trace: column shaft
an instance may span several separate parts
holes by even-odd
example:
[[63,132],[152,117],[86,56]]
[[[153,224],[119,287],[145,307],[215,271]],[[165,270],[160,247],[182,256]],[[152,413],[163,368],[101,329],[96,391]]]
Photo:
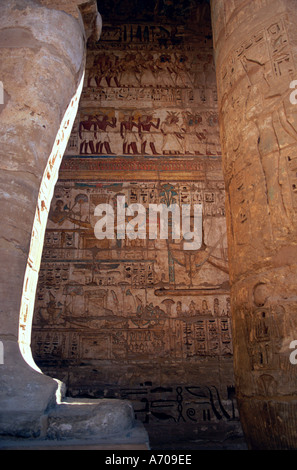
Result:
[[[19,436],[36,436],[42,433],[44,412],[55,402],[58,383],[30,366],[30,340],[33,309],[45,228],[54,187],[58,174],[59,166],[75,116],[75,95],[84,74],[85,58],[85,34],[82,22],[63,12],[45,8],[33,0],[7,0],[0,3],[0,77],[4,91],[4,103],[0,105],[0,185],[1,189],[0,286],[1,292],[0,339],[3,352],[0,368],[0,433]],[[69,104],[74,112],[64,116]]]
[[212,16],[218,90],[223,167],[227,196],[227,213],[234,348],[234,360],[237,394],[241,420],[250,447],[257,449],[297,449],[297,365],[290,363],[291,342],[297,339],[297,299],[296,295],[297,265],[297,106],[292,99],[291,82],[297,79],[297,9],[295,0],[212,0]]

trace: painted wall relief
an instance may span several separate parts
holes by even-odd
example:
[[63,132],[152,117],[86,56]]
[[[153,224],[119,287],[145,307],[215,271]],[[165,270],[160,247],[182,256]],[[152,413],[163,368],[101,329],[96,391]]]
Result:
[[[228,267],[224,212],[224,193],[221,185],[215,181],[207,187],[205,183],[168,183],[146,182],[141,184],[133,182],[126,183],[108,182],[94,183],[78,182],[58,183],[49,217],[39,281],[38,298],[36,305],[35,325],[41,328],[39,338],[46,337],[53,328],[57,334],[57,327],[77,330],[75,336],[83,341],[82,330],[89,335],[94,328],[109,344],[108,349],[103,348],[103,356],[110,360],[116,357],[129,358],[136,354],[135,360],[148,355],[158,356],[170,353],[180,359],[206,355],[230,355],[232,351],[230,323],[230,307],[228,297]],[[101,203],[113,204],[118,194],[124,195],[128,205],[138,202],[147,207],[151,203],[159,204],[165,202],[184,204],[194,202],[204,202],[203,246],[199,251],[188,252],[183,249],[182,240],[128,240],[99,240],[95,238],[94,227],[97,219],[94,215],[95,207]],[[63,357],[69,358],[69,348],[63,351]],[[39,346],[38,355],[44,357],[43,349]],[[82,343],[80,353],[83,358],[85,349]],[[97,357],[96,348],[91,354]],[[67,340],[61,341],[66,348]],[[116,321],[118,331],[114,332]],[[65,330],[61,337],[65,337]]]
[[217,132],[218,118],[214,111],[199,113],[192,109],[181,111],[162,110],[158,112],[151,110],[133,110],[119,111],[112,109],[85,109],[84,114],[80,114],[80,121],[78,126],[77,139],[72,136],[71,145],[71,150],[79,148],[79,155],[149,155],[153,156],[170,155],[220,155],[220,146]]
[[[67,383],[70,394],[101,396],[105,394],[132,399],[137,417],[150,427],[170,421],[180,427],[223,419],[227,421],[237,420],[236,403],[231,399],[223,404],[220,399],[225,393],[216,373],[212,376],[223,357],[229,366],[223,374],[227,383],[232,384],[232,341],[224,203],[224,187],[221,180],[211,180],[211,170],[206,181],[183,181],[168,183],[153,181],[138,182],[66,180],[57,183],[49,217],[35,309],[32,347],[35,360],[43,370],[57,375]],[[101,203],[113,203],[118,194],[125,195],[127,204],[138,202],[147,207],[149,203],[173,202],[180,203],[203,203],[203,247],[190,253],[183,250],[180,240],[96,240],[94,233],[94,208]],[[189,369],[204,363],[207,372],[202,375]],[[161,381],[162,386],[157,395],[153,391]],[[193,402],[187,400],[187,405],[181,401],[188,394]],[[151,382],[150,390],[140,384]],[[153,431],[155,436],[161,431],[158,427]],[[174,394],[179,394],[179,403]],[[185,389],[182,383],[189,383]]]
[[[203,31],[192,35],[190,43],[186,35],[187,29],[183,26],[178,27],[154,25],[154,27],[142,24],[130,24],[114,26],[106,25],[100,43],[92,45],[88,55],[85,84],[79,112],[68,147],[68,154],[95,155],[149,155],[153,156],[172,155],[221,155],[218,125],[216,79],[209,32]],[[160,38],[165,35],[167,39],[160,47]]]
[[[156,425],[152,435],[162,434],[160,423],[174,423],[185,433],[193,434],[193,425],[199,425],[236,421],[237,414],[233,390],[232,347],[225,209],[225,191],[221,165],[216,86],[210,29],[188,30],[182,25],[133,23],[106,25],[100,42],[89,46],[86,76],[79,110],[62,164],[49,216],[35,308],[32,346],[34,358],[43,371],[64,381],[71,396],[109,396],[127,398],[133,401],[137,417],[150,427]],[[150,204],[203,204],[203,240],[200,250],[188,251],[183,250],[183,239],[153,240],[147,239],[98,240],[93,231],[98,218],[94,216],[95,207],[102,203],[114,205],[118,195],[125,196],[126,204],[140,203],[147,209]]]

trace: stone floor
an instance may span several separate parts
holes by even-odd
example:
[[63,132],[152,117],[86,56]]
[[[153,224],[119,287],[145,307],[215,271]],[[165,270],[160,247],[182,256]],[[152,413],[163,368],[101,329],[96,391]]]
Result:
[[151,444],[151,450],[166,451],[164,450],[172,451],[177,450],[182,451],[187,450],[191,451],[202,450],[233,450],[237,451],[242,450],[248,450],[248,448],[244,440],[245,439],[237,439],[233,440],[228,440],[223,442],[207,441],[178,442],[173,442],[165,445]]
[[113,436],[109,436],[105,438],[99,437],[91,437],[87,439],[24,439],[0,437],[0,450],[121,450],[150,450],[150,446],[146,432],[142,426],[136,424],[135,426],[124,434]]
[[125,436],[110,439],[64,440],[60,441],[56,440],[39,440],[17,439],[10,439],[0,438],[0,450],[85,450],[124,451],[128,450],[141,451],[166,451],[170,452],[175,451],[199,451],[203,450],[207,451],[211,450],[232,451],[249,450],[243,438],[233,439],[220,442],[201,440],[188,442],[184,441],[180,442],[173,442],[164,444],[160,443],[149,443],[146,433],[143,432],[143,427],[137,427]]

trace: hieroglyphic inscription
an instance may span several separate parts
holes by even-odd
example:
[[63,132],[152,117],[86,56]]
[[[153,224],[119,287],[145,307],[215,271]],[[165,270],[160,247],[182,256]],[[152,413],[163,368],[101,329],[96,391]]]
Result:
[[[73,356],[73,341],[68,338],[75,333],[77,357],[93,354],[93,358],[122,359],[133,357],[140,361],[169,354],[180,360],[202,356],[232,355],[232,346],[228,287],[222,287],[226,294],[216,294],[217,287],[228,286],[227,250],[224,227],[224,186],[219,182],[182,182],[169,184],[153,182],[132,183],[68,181],[67,185],[61,182],[57,184],[50,213],[39,280],[34,325],[38,340],[38,348],[35,343],[37,358],[48,358],[62,351],[65,359]],[[185,252],[177,240],[117,240],[97,240],[94,234],[94,210],[96,205],[103,202],[113,204],[118,194],[125,195],[127,204],[140,203],[146,207],[152,203],[161,204],[165,199],[180,204],[202,203],[204,212],[204,236],[203,249],[190,254]],[[186,291],[178,295],[178,287],[182,287],[185,282],[197,289],[196,294],[207,285],[212,286],[207,297],[189,298]],[[170,288],[176,289],[177,298],[171,298],[165,291]],[[95,330],[98,337],[104,336],[104,341],[93,341]],[[155,295],[156,288],[160,294]]]
[[[156,2],[153,17],[158,23],[138,22],[136,11],[132,21],[105,23],[100,42],[89,45],[84,86],[79,110],[63,161],[49,216],[34,318],[32,347],[35,360],[48,374],[58,373],[72,395],[132,397],[137,417],[145,422],[174,422],[180,425],[234,419],[231,391],[225,401],[226,386],[232,386],[232,341],[225,217],[225,189],[221,169],[216,81],[212,47],[210,23],[202,23],[210,7],[206,3],[186,2]],[[93,211],[98,204],[110,204],[113,208],[118,195],[125,197],[126,206],[137,202],[148,209],[149,204],[203,204],[203,242],[200,249],[187,253],[183,248],[183,239],[113,239],[97,240],[94,233],[96,218]],[[195,12],[195,27],[190,29],[184,21],[176,21],[175,13],[181,5]],[[163,384],[159,389],[146,387],[148,374],[153,383]],[[101,7],[110,13],[114,3],[102,1]],[[164,10],[171,12],[172,24],[163,21]],[[128,5],[126,12],[133,10],[138,0]],[[117,16],[117,9],[113,9],[111,17]],[[125,1],[116,3],[120,9]]]

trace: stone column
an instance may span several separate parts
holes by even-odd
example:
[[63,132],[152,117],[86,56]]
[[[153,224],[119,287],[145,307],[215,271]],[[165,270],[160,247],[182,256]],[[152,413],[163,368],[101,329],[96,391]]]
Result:
[[60,383],[40,373],[30,357],[30,336],[35,294],[47,216],[60,164],[75,117],[84,74],[86,46],[86,35],[82,18],[77,13],[77,18],[65,12],[42,6],[34,0],[5,0],[0,3],[0,78],[4,99],[0,106],[0,186],[1,190],[0,279],[1,300],[0,325],[1,356],[0,373],[0,434],[23,436],[37,436],[42,434],[44,413],[56,401]]
[[241,421],[249,446],[254,449],[297,449],[297,366],[290,360],[292,341],[297,339],[297,115],[296,94],[290,85],[297,77],[297,9],[295,0],[212,0],[212,16],[217,77],[224,178],[227,192],[227,214],[234,346],[234,359],[237,393]]

